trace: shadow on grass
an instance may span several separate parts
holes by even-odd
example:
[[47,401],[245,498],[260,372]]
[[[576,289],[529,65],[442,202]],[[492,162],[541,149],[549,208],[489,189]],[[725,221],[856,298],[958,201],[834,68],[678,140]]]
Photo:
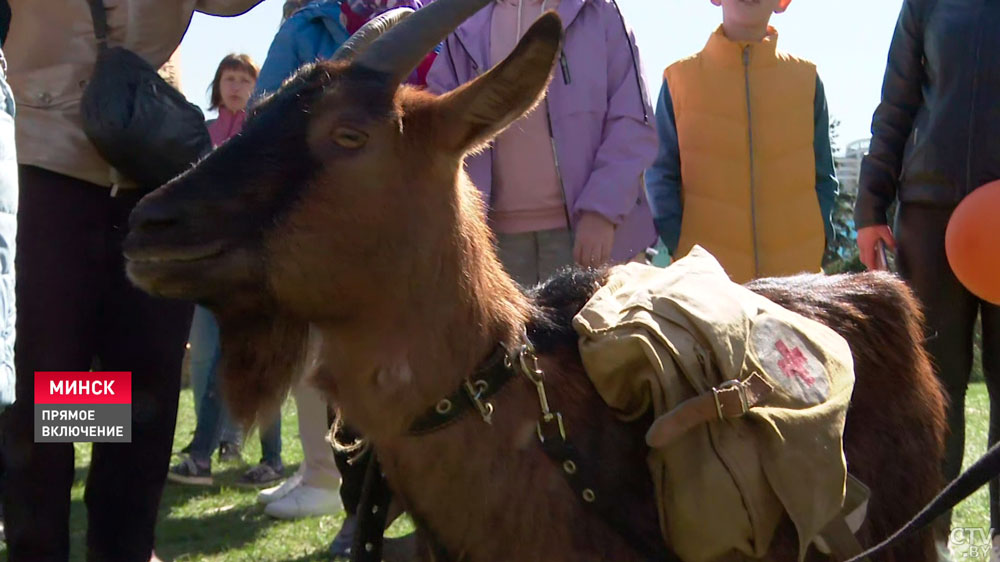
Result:
[[[234,488],[240,493],[258,494],[258,488],[235,487],[238,479],[249,468],[245,463],[227,465],[223,470],[212,471],[215,482],[213,486],[197,486],[183,485],[167,482],[162,499],[157,530],[158,541],[157,553],[166,560],[182,556],[186,559],[197,560],[201,557],[240,548],[257,540],[260,534],[277,521],[264,514],[262,508],[254,501],[247,503],[245,497],[233,498],[229,505],[206,509],[204,513],[188,517],[169,514],[172,509],[213,496],[221,495],[225,488]],[[286,466],[285,476],[294,474],[299,464]]]
[[[221,553],[233,548],[237,548],[255,540],[258,534],[266,529],[270,519],[254,504],[235,506],[229,509],[216,509],[214,513],[192,517],[168,517],[170,510],[175,506],[218,493],[219,486],[205,487],[169,486],[165,489],[158,516],[157,533],[157,554],[166,561],[184,555],[187,560],[199,560],[202,556]],[[75,498],[71,504],[71,525],[72,560],[82,560],[85,549],[87,522],[86,508],[83,498]]]
[[157,530],[160,537],[170,537],[170,541],[158,540],[157,554],[166,561],[183,556],[187,559],[196,560],[203,556],[218,554],[241,547],[256,540],[272,521],[256,506],[250,505],[219,509],[210,515],[194,517],[175,517],[161,520]]
[[282,562],[324,562],[328,561],[343,562],[347,562],[348,559],[342,558],[333,559],[326,554],[326,549],[324,548],[312,553],[284,561]]
[[[253,553],[235,554],[261,539],[270,526],[283,523],[264,514],[260,506],[252,504],[220,508],[211,514],[194,517],[175,517],[161,519],[158,529],[157,554],[165,561],[197,561],[209,556],[226,555],[225,559],[255,560]],[[312,551],[294,558],[283,559],[283,562],[317,562],[329,560],[325,546],[319,546]],[[197,498],[197,494],[184,494],[191,499]]]
[[[251,466],[245,463],[227,463],[213,473],[215,484],[211,486],[196,486],[165,482],[158,515],[156,553],[164,560],[199,560],[208,556],[223,554],[230,550],[242,548],[256,541],[270,526],[279,522],[267,516],[255,500],[258,488],[236,487],[237,480]],[[87,527],[87,515],[82,493],[72,500],[70,525],[73,560],[82,559]],[[177,510],[185,511],[187,505],[212,500],[217,495],[224,505],[207,507],[203,511],[186,516],[176,514]],[[77,467],[74,472],[74,485],[84,486],[88,475],[88,467]],[[326,560],[325,549],[319,549],[295,560],[308,561]],[[300,464],[296,463],[286,467],[285,476],[293,474]]]

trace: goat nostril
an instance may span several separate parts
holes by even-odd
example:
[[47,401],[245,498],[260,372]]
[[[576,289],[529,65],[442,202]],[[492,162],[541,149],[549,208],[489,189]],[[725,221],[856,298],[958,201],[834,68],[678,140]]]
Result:
[[129,226],[131,231],[142,231],[149,232],[165,230],[175,226],[181,222],[179,216],[166,209],[159,209],[154,206],[143,206],[139,205],[134,209],[129,218]]
[[150,218],[143,221],[138,225],[140,229],[147,231],[165,230],[175,225],[180,222],[172,218]]

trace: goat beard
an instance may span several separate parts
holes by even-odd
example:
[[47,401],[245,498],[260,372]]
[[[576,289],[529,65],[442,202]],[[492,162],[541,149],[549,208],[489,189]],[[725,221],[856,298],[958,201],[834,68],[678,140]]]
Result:
[[309,342],[309,323],[283,315],[233,318],[220,315],[218,319],[222,354],[219,370],[222,391],[234,419],[247,431],[258,421],[264,428],[280,415],[280,409],[290,388],[299,380],[304,370]]

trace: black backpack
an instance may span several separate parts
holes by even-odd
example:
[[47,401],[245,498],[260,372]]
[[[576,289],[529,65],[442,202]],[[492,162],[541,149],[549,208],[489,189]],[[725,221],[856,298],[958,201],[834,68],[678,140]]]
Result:
[[119,172],[146,190],[155,189],[187,169],[212,149],[212,143],[201,110],[161,77],[153,67],[137,54],[124,47],[107,47],[107,18],[102,0],[89,0],[99,52],[97,61],[81,102],[84,132],[104,159]]

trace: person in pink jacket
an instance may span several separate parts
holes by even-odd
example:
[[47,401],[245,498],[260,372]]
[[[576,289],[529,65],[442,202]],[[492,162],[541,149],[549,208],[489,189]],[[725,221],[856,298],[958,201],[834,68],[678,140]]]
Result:
[[246,109],[258,78],[259,68],[248,54],[228,54],[220,63],[211,86],[211,108],[218,111],[218,118],[207,121],[207,125],[214,148],[219,146],[240,132],[246,117]]
[[566,29],[565,43],[544,102],[498,137],[491,148],[466,160],[466,169],[489,205],[488,218],[497,239],[498,253],[507,270],[523,286],[532,286],[568,264],[593,267],[641,258],[656,236],[642,178],[644,170],[653,162],[657,152],[657,135],[634,38],[614,0],[496,0],[464,23],[447,38],[428,75],[428,89],[444,94],[479,75],[507,56],[535,19],[548,10],[557,10]]

